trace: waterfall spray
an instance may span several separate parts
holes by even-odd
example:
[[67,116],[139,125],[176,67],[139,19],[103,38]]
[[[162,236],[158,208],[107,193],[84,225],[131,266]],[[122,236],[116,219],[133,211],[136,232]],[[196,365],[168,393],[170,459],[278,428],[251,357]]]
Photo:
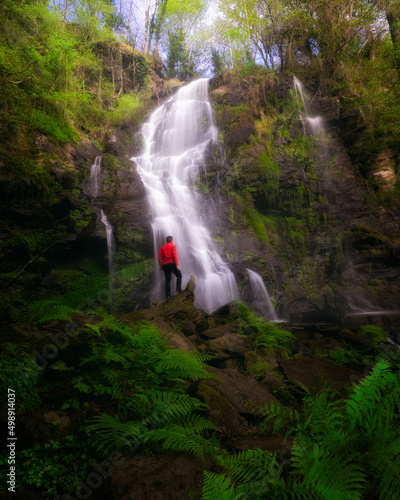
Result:
[[260,275],[254,271],[247,269],[246,270],[248,274],[253,295],[254,300],[252,304],[252,307],[268,320],[273,321],[280,321],[277,315],[269,294],[267,289]]
[[[200,79],[180,89],[177,94],[154,112],[143,126],[141,132],[143,138],[144,148],[140,157],[132,158],[136,163],[147,193],[152,217],[155,257],[156,261],[159,247],[165,243],[166,236],[172,235],[177,248],[184,286],[193,273],[196,277],[195,304],[205,311],[210,312],[239,297],[238,289],[233,273],[217,252],[215,245],[207,227],[209,223],[208,214],[203,210],[204,202],[202,196],[190,187],[204,166],[206,149],[217,141],[217,130],[213,121],[211,105],[208,100],[208,79]],[[153,292],[153,299],[163,299],[162,274],[156,264],[156,286]]]
[[96,198],[98,193],[99,175],[100,174],[102,157],[101,156],[97,156],[94,163],[91,167],[90,176],[90,191],[92,198]]
[[101,220],[104,225],[106,229],[107,246],[108,258],[108,266],[109,274],[112,274],[114,269],[113,262],[113,252],[115,244],[114,241],[113,235],[113,231],[112,227],[102,209],[101,212]]

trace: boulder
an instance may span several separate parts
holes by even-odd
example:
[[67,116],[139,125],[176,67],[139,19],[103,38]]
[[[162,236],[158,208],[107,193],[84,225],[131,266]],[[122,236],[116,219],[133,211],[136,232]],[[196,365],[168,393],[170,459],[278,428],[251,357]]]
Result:
[[203,471],[205,467],[210,467],[209,463],[205,464],[201,459],[192,455],[167,453],[148,456],[138,455],[122,457],[116,462],[110,478],[110,498],[117,500],[140,500],[144,499],[161,500],[187,500],[190,494],[192,498],[200,498],[203,479]]
[[245,376],[237,370],[233,369],[220,369],[209,367],[208,371],[217,378],[215,382],[221,395],[227,399],[236,409],[240,413],[246,415],[257,415],[260,409],[267,404],[277,400],[266,387],[249,376]]
[[342,391],[352,383],[357,382],[363,378],[363,373],[351,369],[344,366],[340,366],[329,359],[306,356],[299,356],[294,359],[280,361],[280,366],[288,380],[293,384],[301,387],[306,386],[314,395],[323,388],[329,386],[331,390]]
[[197,396],[208,405],[207,417],[220,429],[224,431],[237,432],[246,422],[244,418],[240,416],[239,412],[231,402],[221,394],[217,383],[214,380],[206,379],[200,381],[197,388]]
[[244,339],[235,334],[231,333],[228,333],[220,337],[207,341],[200,349],[204,351],[219,357],[226,358],[232,357],[243,356],[248,350],[252,343],[249,339]]

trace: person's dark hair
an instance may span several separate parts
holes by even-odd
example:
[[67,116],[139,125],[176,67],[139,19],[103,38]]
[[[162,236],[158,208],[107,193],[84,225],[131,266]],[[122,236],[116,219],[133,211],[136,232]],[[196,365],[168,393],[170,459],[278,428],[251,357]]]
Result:
[[171,236],[167,236],[166,240],[167,242],[168,243],[172,241],[173,239],[173,237]]

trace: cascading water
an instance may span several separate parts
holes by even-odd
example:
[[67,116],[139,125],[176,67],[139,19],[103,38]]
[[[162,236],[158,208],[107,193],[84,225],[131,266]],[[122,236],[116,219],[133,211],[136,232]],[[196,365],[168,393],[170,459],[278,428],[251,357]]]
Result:
[[253,295],[254,300],[252,304],[252,308],[258,312],[263,316],[270,321],[280,321],[277,315],[267,289],[265,285],[261,276],[257,273],[247,268],[246,270],[248,274]]
[[99,176],[100,174],[102,157],[101,156],[97,156],[94,163],[91,167],[90,176],[90,193],[93,198],[96,198],[98,194]]
[[317,149],[320,158],[325,158],[328,152],[327,143],[327,138],[324,124],[323,117],[319,115],[315,116],[312,115],[310,106],[308,101],[308,97],[305,91],[304,85],[302,83],[297,77],[293,77],[293,83],[295,94],[301,98],[303,110],[303,117],[305,125],[305,133],[313,135],[314,144]]
[[101,210],[101,220],[104,225],[106,229],[107,246],[108,258],[108,266],[109,274],[112,274],[114,269],[113,262],[113,256],[114,244],[115,246],[113,235],[113,231],[112,227],[102,209]]
[[[172,235],[177,246],[179,262],[183,277],[183,287],[193,273],[196,277],[195,303],[204,311],[211,312],[230,301],[237,299],[239,295],[234,275],[218,254],[211,236],[207,228],[208,216],[202,208],[205,200],[190,187],[204,164],[205,153],[210,144],[217,141],[217,130],[213,122],[211,105],[208,100],[208,79],[200,79],[180,89],[178,93],[155,111],[143,126],[141,132],[144,144],[143,155],[132,159],[137,163],[138,171],[146,188],[151,212],[155,254],[157,261],[158,250],[168,235]],[[157,263],[155,276],[157,285],[153,292],[153,299],[163,298],[163,277]]]

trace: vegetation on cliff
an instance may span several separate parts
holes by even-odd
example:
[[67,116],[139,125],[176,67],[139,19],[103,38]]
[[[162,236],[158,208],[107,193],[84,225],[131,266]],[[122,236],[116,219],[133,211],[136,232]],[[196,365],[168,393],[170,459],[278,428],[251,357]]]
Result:
[[[117,497],[111,471],[136,454],[154,461],[168,449],[190,461],[190,453],[202,459],[196,470],[203,478],[181,498],[324,498],[399,498],[399,349],[384,342],[397,333],[391,322],[345,327],[340,324],[349,307],[344,292],[364,292],[380,304],[396,306],[399,296],[398,267],[399,245],[400,44],[398,2],[391,0],[304,0],[222,1],[205,22],[210,3],[199,0],[146,2],[142,36],[133,30],[133,3],[71,0],[50,3],[40,0],[5,1],[0,7],[0,204],[3,214],[0,224],[0,332],[0,395],[4,406],[8,387],[15,391],[18,444],[17,491],[26,498]],[[153,245],[140,178],[128,159],[141,148],[136,129],[152,107],[184,81],[201,74],[214,77],[209,86],[221,143],[210,152],[209,168],[198,176],[194,187],[212,200],[225,199],[213,239],[234,267],[243,296],[250,289],[246,266],[259,270],[276,305],[296,322],[312,318],[312,326],[272,324],[257,317],[242,304],[229,305],[229,311],[206,315],[193,306],[193,289],[150,310],[132,312],[153,284]],[[310,105],[328,117],[328,161],[322,164],[315,144],[298,115],[304,110],[292,87],[294,73],[306,82]],[[107,250],[99,219],[100,208],[105,210],[116,232],[115,272],[108,276]],[[102,156],[102,187],[96,201],[86,183],[95,157]],[[1,454],[0,463],[8,468],[8,453]],[[0,422],[6,424],[8,413],[1,411]],[[355,257],[358,275],[348,263]],[[330,327],[313,323],[331,321]]]

